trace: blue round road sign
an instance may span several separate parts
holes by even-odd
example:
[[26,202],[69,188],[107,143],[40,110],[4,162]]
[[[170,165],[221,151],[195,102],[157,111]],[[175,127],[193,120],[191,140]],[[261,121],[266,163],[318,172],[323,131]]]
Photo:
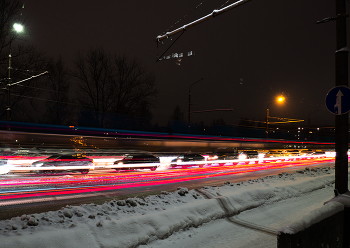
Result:
[[326,97],[326,106],[328,110],[334,114],[339,115],[345,114],[346,113],[350,111],[350,89],[346,86],[336,86],[329,91]]

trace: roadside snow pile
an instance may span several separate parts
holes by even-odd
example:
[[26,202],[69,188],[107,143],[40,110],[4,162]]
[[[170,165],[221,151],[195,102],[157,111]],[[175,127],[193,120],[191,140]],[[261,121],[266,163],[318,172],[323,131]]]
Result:
[[[1,248],[11,247],[36,248],[44,247],[136,247],[142,244],[146,244],[154,240],[166,238],[175,232],[199,226],[205,223],[266,204],[270,204],[285,199],[302,195],[312,191],[326,187],[333,187],[334,179],[334,168],[307,169],[290,174],[281,174],[238,183],[227,182],[221,186],[207,186],[199,190],[189,190],[185,188],[180,188],[174,192],[163,192],[159,195],[151,195],[146,197],[134,198],[123,200],[114,200],[101,205],[89,204],[78,206],[68,206],[60,210],[30,215],[25,215],[0,222]],[[222,201],[218,200],[224,198],[227,204],[223,206]]]
[[338,202],[331,202],[323,206],[310,212],[307,217],[303,216],[303,218],[301,218],[295,221],[289,225],[280,229],[279,232],[281,233],[294,234],[306,229],[315,224],[320,222],[320,221],[325,219],[336,214],[337,213],[344,210],[344,205]]

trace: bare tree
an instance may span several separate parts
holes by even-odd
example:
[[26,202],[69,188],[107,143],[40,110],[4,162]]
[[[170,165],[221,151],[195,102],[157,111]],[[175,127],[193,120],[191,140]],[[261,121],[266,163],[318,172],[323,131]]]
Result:
[[75,68],[71,73],[77,80],[79,88],[77,97],[81,106],[91,111],[85,111],[85,115],[89,116],[93,121],[92,125],[102,127],[111,126],[115,127],[118,118],[113,117],[113,114],[122,114],[122,119],[130,121],[130,117],[146,115],[150,116],[150,108],[152,104],[151,98],[157,93],[154,87],[155,82],[155,78],[153,74],[147,72],[135,59],[129,60],[124,56],[119,56],[115,55],[113,58],[101,48],[97,49],[91,49],[88,53],[78,52],[74,62]]
[[183,123],[184,119],[184,111],[183,113],[179,105],[175,105],[177,106],[175,107],[172,115],[169,120],[169,122],[178,121],[182,121]]
[[16,20],[17,21],[20,17],[19,14],[18,14],[22,6],[22,1],[18,0],[0,0],[0,64],[7,60],[8,50],[6,56],[4,52],[4,51],[8,46],[9,48],[10,43],[15,40],[16,36],[15,32],[10,31],[12,30],[12,26]]
[[[14,23],[19,22],[23,23],[21,14],[20,13],[23,4],[21,0],[0,0],[0,81],[0,106],[4,106],[0,110],[0,119],[4,119],[6,112],[7,101],[10,100],[10,108],[16,121],[24,120],[27,121],[33,121],[33,101],[38,94],[39,94],[37,85],[41,82],[37,80],[30,80],[22,84],[18,84],[10,87],[11,91],[9,96],[7,84],[17,82],[29,77],[37,74],[43,71],[47,61],[46,56],[42,53],[32,46],[28,45],[23,46],[15,40],[19,40],[19,35],[14,32],[12,27]],[[9,55],[11,51],[11,66],[9,69]],[[11,82],[9,79],[8,71],[12,72],[10,74]]]
[[144,104],[146,104],[148,109],[152,105],[151,98],[156,95],[155,84],[155,77],[152,73],[148,73],[135,59],[129,59],[125,56],[116,56],[114,59],[113,71],[115,74],[113,77],[114,92],[113,111],[117,113],[123,113],[131,115],[142,114],[141,110],[145,108]]
[[46,123],[60,125],[65,125],[68,123],[69,119],[72,114],[71,106],[69,102],[69,94],[68,96],[69,88],[69,84],[68,73],[66,68],[63,62],[61,56],[57,59],[51,59],[47,66],[47,70],[50,72],[46,82],[47,93],[45,94],[48,98],[46,106],[46,110],[44,116],[44,122]]
[[226,125],[226,121],[225,123],[224,119],[220,118],[218,119],[213,119],[212,123],[213,127],[215,125]]
[[74,62],[75,67],[71,73],[71,75],[77,79],[78,87],[78,94],[76,98],[81,106],[90,110],[92,115],[89,119],[93,121],[92,125],[102,127],[104,123],[105,113],[110,107],[112,103],[112,92],[111,85],[112,87],[111,72],[111,57],[101,48],[97,49],[92,49],[86,53],[81,51],[77,53]]

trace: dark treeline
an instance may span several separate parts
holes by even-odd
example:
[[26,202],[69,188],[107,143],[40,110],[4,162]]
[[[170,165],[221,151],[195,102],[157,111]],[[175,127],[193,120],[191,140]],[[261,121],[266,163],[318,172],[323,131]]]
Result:
[[[62,59],[49,57],[42,51],[27,43],[24,38],[13,30],[12,25],[17,22],[22,22],[20,13],[23,3],[19,0],[0,0],[0,72],[1,77],[0,106],[0,120],[9,120],[7,107],[11,109],[10,121],[66,125],[76,125],[106,128],[144,128],[150,125],[152,117],[151,109],[157,93],[155,86],[155,77],[153,73],[149,72],[134,58],[130,58],[125,55],[119,55],[101,48],[92,48],[87,51],[77,51],[72,62],[72,67],[68,68]],[[48,70],[47,74],[27,80],[33,76],[39,75]],[[10,58],[12,63],[9,69]]]
[[[86,51],[76,51],[73,61],[64,61],[59,57],[54,59],[25,40],[25,35],[17,34],[12,27],[14,23],[25,23],[21,14],[22,0],[0,0],[0,121],[7,121],[72,126],[92,127],[175,133],[185,133],[211,135],[223,135],[241,137],[251,137],[264,138],[266,133],[264,121],[241,119],[237,126],[227,125],[223,119],[213,120],[211,125],[204,125],[204,123],[187,123],[184,112],[177,105],[170,115],[166,126],[158,126],[158,124],[151,124],[153,110],[157,94],[155,76],[134,58],[119,54],[99,48],[92,48]],[[285,126],[284,130],[278,129],[271,124],[269,138],[279,138],[309,140],[319,139],[315,135],[321,134],[320,130],[302,129],[301,131],[294,127]],[[46,71],[49,73],[29,79]],[[331,129],[325,133],[332,133]],[[70,67],[65,65],[70,63]]]

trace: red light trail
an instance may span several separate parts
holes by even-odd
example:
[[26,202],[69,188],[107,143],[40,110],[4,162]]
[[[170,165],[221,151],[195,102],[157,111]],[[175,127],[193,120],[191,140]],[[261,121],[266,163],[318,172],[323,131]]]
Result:
[[128,188],[143,187],[167,184],[176,184],[181,182],[196,181],[201,179],[214,178],[254,172],[265,170],[305,167],[321,163],[334,162],[334,158],[314,158],[312,159],[300,159],[293,161],[280,161],[266,162],[255,164],[250,164],[240,163],[236,165],[224,164],[226,165],[207,166],[200,168],[190,167],[186,169],[176,169],[162,170],[153,172],[147,171],[128,172],[122,173],[112,172],[108,170],[101,170],[85,175],[70,173],[62,173],[53,177],[43,174],[15,174],[21,177],[7,177],[0,179],[0,185],[1,189],[0,196],[0,207],[7,200],[19,200],[23,202],[30,198],[41,198],[36,201],[45,201],[44,197],[50,197],[46,200],[52,200],[52,196],[58,199],[63,196],[70,198],[74,198],[73,194],[77,197],[86,197],[92,194],[117,190]]

